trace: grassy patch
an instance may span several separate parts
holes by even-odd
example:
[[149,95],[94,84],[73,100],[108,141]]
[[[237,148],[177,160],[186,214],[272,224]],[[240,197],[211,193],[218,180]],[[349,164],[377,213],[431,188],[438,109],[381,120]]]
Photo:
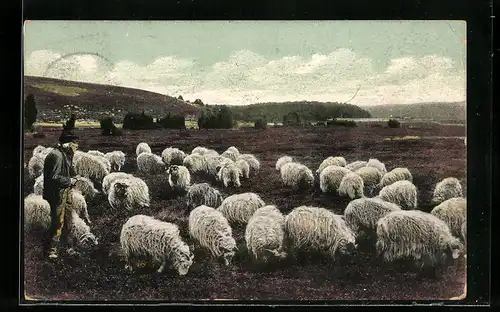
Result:
[[419,140],[423,138],[420,136],[407,136],[401,137],[398,136],[394,137],[384,138],[384,141],[393,141],[410,140]]
[[87,90],[83,88],[71,86],[66,86],[53,84],[43,83],[41,84],[35,84],[34,86],[45,91],[65,96],[78,96],[81,94],[86,92]]
[[[87,128],[100,128],[100,123],[98,122],[82,122],[76,121],[75,123],[75,127],[80,128],[78,127]],[[58,123],[54,122],[40,122],[34,124],[35,126],[48,127],[62,127],[63,122]],[[122,124],[116,124],[114,125],[118,128],[122,128]]]

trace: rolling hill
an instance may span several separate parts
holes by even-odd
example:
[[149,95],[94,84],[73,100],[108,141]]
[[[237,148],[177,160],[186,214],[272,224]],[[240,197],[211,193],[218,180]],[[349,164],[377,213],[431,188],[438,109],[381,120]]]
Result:
[[377,118],[387,118],[391,116],[398,117],[409,117],[417,119],[431,119],[439,121],[448,120],[465,121],[467,112],[466,106],[465,102],[451,102],[449,103],[428,103],[406,104],[378,105],[377,106],[363,107],[371,113],[372,117]]
[[38,111],[37,122],[61,122],[68,119],[72,113],[76,114],[78,120],[96,121],[104,117],[112,117],[116,123],[121,123],[127,112],[144,112],[155,117],[161,117],[168,113],[188,115],[197,113],[199,106],[169,96],[143,90],[107,85],[85,83],[40,77],[24,76],[24,97],[30,94],[34,95]]

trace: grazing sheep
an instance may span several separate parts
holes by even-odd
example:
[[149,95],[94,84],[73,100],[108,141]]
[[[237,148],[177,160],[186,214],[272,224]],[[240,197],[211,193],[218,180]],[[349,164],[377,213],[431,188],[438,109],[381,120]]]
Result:
[[320,189],[325,193],[333,192],[337,192],[343,178],[347,174],[353,172],[343,167],[332,165],[327,167],[321,171],[320,176]]
[[75,164],[75,170],[76,174],[89,179],[95,183],[101,184],[104,177],[109,174],[109,171],[107,170],[105,165],[98,156],[88,154],[84,154],[79,157]]
[[216,209],[221,212],[230,224],[247,224],[250,219],[256,210],[266,205],[259,195],[249,192],[245,193],[235,194],[228,197],[223,200],[221,205]]
[[363,192],[364,188],[364,184],[363,180],[360,175],[354,172],[348,172],[342,179],[338,189],[338,194],[341,196],[346,196],[350,198],[350,199],[354,199],[364,197],[364,193]]
[[293,161],[292,157],[288,156],[283,156],[279,158],[276,163],[276,167],[275,167],[277,171],[280,171],[282,166],[287,163],[293,162]]
[[236,161],[239,154],[231,150],[225,150],[220,156],[227,158],[234,162]]
[[39,154],[44,152],[46,148],[47,147],[41,146],[43,145],[38,145],[33,151],[32,156],[37,156]]
[[167,165],[183,165],[184,158],[186,157],[185,153],[181,150],[177,148],[174,148],[170,147],[163,150],[161,156],[162,159],[166,166]]
[[373,167],[365,167],[367,166],[359,168],[355,171],[363,180],[365,186],[369,194],[372,195],[372,194],[377,187],[378,187],[383,175],[382,174],[379,170]]
[[146,183],[142,179],[135,177],[131,177],[123,179],[117,179],[111,184],[108,196],[108,201],[113,209],[124,208],[130,211],[136,208],[140,208],[149,207],[150,203],[149,189]]
[[86,155],[88,153],[86,153],[78,150],[74,152],[72,160],[73,166],[75,166],[75,165],[78,160],[82,155]]
[[157,174],[162,173],[166,171],[166,167],[160,156],[154,154],[149,152],[141,152],[137,159],[137,167],[138,171],[143,173],[150,174]]
[[[94,198],[99,192],[94,186],[91,180],[87,178],[79,176],[75,176],[76,182],[73,186],[74,189],[80,191],[86,200],[90,200]],[[35,180],[34,189],[34,194],[39,195],[43,195],[44,179],[42,174]]]
[[243,159],[249,164],[251,170],[255,172],[259,171],[260,169],[260,163],[259,161],[254,155],[250,154],[240,154],[237,159],[237,161]]
[[229,163],[227,163],[223,164],[219,171],[217,175],[217,181],[222,181],[224,187],[228,187],[229,183],[235,187],[241,187],[240,176],[240,171],[238,167],[232,162]]
[[168,178],[169,186],[173,189],[179,191],[187,192],[191,184],[191,178],[189,170],[184,166],[171,165],[168,170]]
[[109,190],[111,185],[115,180],[120,179],[130,178],[135,177],[131,174],[130,174],[123,172],[112,172],[104,177],[102,184],[102,189],[105,194],[109,194]]
[[106,153],[104,157],[109,161],[111,165],[111,169],[114,171],[120,171],[124,164],[125,164],[126,154],[121,151],[114,151]]
[[234,162],[229,159],[221,156],[206,156],[203,158],[205,162],[205,169],[206,173],[215,177],[216,177],[219,171],[222,166],[228,163],[232,163]]
[[387,168],[386,170],[385,164],[384,164],[377,159],[372,158],[367,162],[366,166],[370,167],[374,167],[376,168],[383,174],[387,173]]
[[384,187],[398,181],[405,180],[412,182],[413,182],[413,178],[410,172],[407,168],[404,168],[398,167],[383,175],[383,176],[380,182],[382,188],[383,187]]
[[313,186],[314,184],[314,176],[312,172],[309,168],[302,164],[294,162],[290,162],[284,164],[281,168],[280,172],[282,181],[286,187],[290,187],[295,190],[302,189]]
[[331,156],[322,161],[318,169],[316,171],[317,174],[319,174],[327,167],[331,165],[333,165],[341,167],[345,167],[346,165],[346,160],[342,157],[335,157]]
[[394,183],[390,185],[384,187],[380,190],[379,195],[383,200],[391,202],[396,204],[402,208],[406,210],[411,209],[417,209],[417,189],[415,185],[411,182],[406,180],[402,180]]
[[87,223],[91,224],[88,212],[87,205],[85,198],[81,192],[81,191],[73,187],[68,188],[64,189],[60,191],[61,199],[61,205],[64,205],[66,211],[73,211],[79,215],[79,216],[83,215]]
[[243,159],[240,159],[235,162],[236,167],[239,169],[240,173],[240,177],[247,179],[249,178],[249,175],[250,167],[247,161]]
[[112,168],[111,162],[105,157],[103,156],[97,155],[93,155],[95,156],[103,163],[105,167],[108,172],[111,172]]
[[31,157],[28,163],[28,169],[30,177],[34,178],[39,176],[43,173],[44,163],[46,155],[41,154],[43,153],[39,153],[36,155]]
[[152,153],[152,151],[150,147],[147,143],[143,142],[142,142],[138,144],[136,148],[136,156],[138,156],[142,153],[145,152]]
[[366,167],[367,163],[367,161],[355,161],[351,163],[350,163],[345,166],[345,168],[350,170],[352,171],[356,171],[360,169],[361,168]]
[[[98,245],[98,240],[96,236],[91,231],[89,225],[84,222],[79,216],[77,212],[73,210],[74,211],[69,211],[69,215],[66,219],[67,226],[68,232],[68,240],[69,246],[76,247],[80,249],[87,250],[91,249],[93,247]],[[73,248],[70,249],[73,250]]]
[[208,150],[208,149],[204,147],[198,146],[199,147],[195,147],[191,152],[191,155],[195,154],[204,155]]
[[217,258],[222,257],[226,265],[230,265],[232,259],[237,249],[235,240],[232,235],[232,230],[227,220],[222,213],[211,207],[203,205],[192,210],[189,216],[188,228],[191,237],[201,246],[209,250],[212,256]]
[[174,224],[158,220],[152,217],[144,215],[136,215],[129,218],[122,227],[120,235],[120,244],[125,257],[125,268],[131,270],[130,258],[134,256],[144,256],[148,258],[152,258],[153,263],[158,264],[162,263],[157,270],[158,274],[162,272],[169,262],[172,268],[176,270],[180,276],[186,275],[193,262],[194,256],[189,247],[181,238],[178,226]]
[[44,182],[43,174],[40,175],[40,176],[35,179],[34,188],[34,192],[32,192],[36,195],[43,195],[43,188]]
[[183,162],[183,166],[185,166],[192,173],[202,172],[206,171],[207,165],[207,161],[206,161],[204,156],[200,155],[201,154],[193,153],[195,154],[188,155],[184,158]]
[[189,188],[187,195],[187,201],[186,206],[187,204],[188,209],[193,209],[199,206],[203,205],[211,207],[219,207],[223,201],[223,197],[219,190],[216,189],[207,183],[200,183],[194,184]]
[[467,210],[466,199],[461,197],[457,197],[455,198],[451,198],[444,201],[432,209],[431,214],[445,222],[449,228],[453,236],[461,238],[462,225],[466,220],[467,214]]
[[460,182],[457,178],[452,177],[448,177],[437,183],[434,190],[432,202],[435,204],[439,204],[448,199],[453,198],[459,197],[463,197],[462,188]]
[[402,210],[392,212],[381,218],[377,224],[377,240],[376,247],[378,256],[382,256],[387,263],[398,259],[413,258],[415,262],[420,268],[427,267],[439,267],[443,265],[448,261],[450,256],[454,259],[458,258],[462,250],[463,246],[458,238],[453,237],[447,225],[441,220],[431,214],[416,210]]
[[347,223],[356,234],[356,236],[360,236],[362,233],[366,236],[376,235],[377,224],[378,220],[392,211],[398,211],[402,209],[398,205],[383,200],[377,197],[375,198],[365,198],[367,197],[353,200],[348,204],[344,212],[345,219]]
[[229,147],[226,151],[230,152],[236,155],[237,156],[241,155],[240,154],[239,150],[236,147],[232,146],[230,147]]
[[35,228],[39,228],[43,230],[48,230],[51,225],[51,211],[50,204],[44,199],[43,199],[42,195],[31,194],[24,198],[24,222],[25,230],[30,230]]
[[88,154],[96,156],[105,157],[105,154],[97,150],[91,150],[87,151],[87,155]]
[[259,261],[268,262],[269,259],[275,257],[281,259],[286,257],[287,253],[282,251],[284,244],[284,217],[280,211],[273,204],[257,209],[248,222],[245,232],[245,239],[248,251],[252,257],[254,261]]
[[292,210],[285,218],[285,231],[287,239],[294,248],[298,250],[317,251],[325,254],[334,259],[339,255],[351,255],[356,249],[355,237],[354,233],[347,225],[343,217],[323,208],[307,206],[301,206]]
[[219,154],[216,150],[210,149],[209,149],[202,155],[206,157],[211,156],[219,156]]

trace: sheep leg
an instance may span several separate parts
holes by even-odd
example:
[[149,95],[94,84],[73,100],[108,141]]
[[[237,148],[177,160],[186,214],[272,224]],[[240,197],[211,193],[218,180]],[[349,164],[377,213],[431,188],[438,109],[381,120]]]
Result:
[[91,223],[88,212],[87,208],[85,208],[84,215],[85,213],[85,218],[88,224],[90,225]]
[[163,272],[164,269],[166,265],[166,263],[167,262],[163,261],[160,267],[157,271],[159,273]]

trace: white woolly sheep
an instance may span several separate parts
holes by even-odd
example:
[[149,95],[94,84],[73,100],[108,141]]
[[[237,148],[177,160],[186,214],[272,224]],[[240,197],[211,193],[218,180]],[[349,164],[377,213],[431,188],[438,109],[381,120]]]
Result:
[[64,206],[69,216],[69,211],[73,211],[79,215],[79,216],[83,216],[88,224],[92,224],[91,223],[88,212],[87,205],[85,198],[81,192],[81,191],[73,187],[69,187],[71,188],[63,189],[60,194],[61,196],[61,205],[65,205]]
[[[225,150],[234,154],[238,157],[240,154],[239,150],[236,147],[232,146],[226,149],[228,150]],[[234,159],[233,161],[235,161]]]
[[[80,191],[86,200],[90,200],[94,198],[99,192],[94,186],[93,182],[89,179],[84,177],[76,176],[76,184],[72,187],[76,190]],[[44,179],[43,175],[41,175],[35,180],[34,189],[34,194],[39,195],[43,195]]]
[[377,254],[382,257],[387,262],[391,262],[398,259],[413,258],[419,267],[438,267],[446,263],[450,255],[454,259],[458,258],[462,250],[463,246],[458,238],[453,237],[447,225],[441,220],[431,214],[417,210],[401,210],[392,212],[381,218],[377,224],[377,241],[376,246]]
[[235,161],[236,161],[239,154],[238,154],[231,150],[225,150],[220,156],[227,158],[234,162]]
[[110,173],[106,168],[106,167],[103,161],[97,156],[92,155],[88,154],[84,154],[79,157],[75,164],[75,171],[77,175],[88,178],[95,183],[101,183],[104,177]]
[[160,156],[154,154],[149,152],[141,152],[137,159],[136,158],[137,163],[137,167],[138,171],[143,173],[150,174],[157,174],[161,173],[166,172],[166,167]]
[[249,178],[249,175],[250,167],[247,161],[243,159],[240,159],[235,162],[236,167],[239,169],[240,173],[240,177],[247,179]]
[[350,170],[352,171],[356,171],[360,169],[361,168],[366,167],[367,163],[367,161],[355,161],[351,163],[350,163],[345,166],[345,168]]
[[338,189],[338,194],[341,196],[346,196],[350,198],[350,199],[354,199],[364,197],[364,184],[363,180],[360,175],[354,172],[348,172],[342,179]]
[[205,157],[199,154],[195,153],[194,154],[188,155],[184,158],[183,162],[183,166],[185,166],[192,173],[202,172],[206,171],[207,165],[207,163]]
[[353,172],[343,167],[332,165],[327,167],[321,171],[319,178],[320,178],[320,189],[325,193],[332,193],[337,192],[343,178],[347,174]]
[[197,184],[193,184],[189,189],[187,195],[187,205],[188,209],[192,209],[202,205],[205,205],[211,207],[217,207],[221,204],[223,199],[222,195],[219,190],[216,189],[207,183],[199,183]]
[[383,176],[380,182],[380,187],[384,187],[398,181],[405,180],[409,180],[407,181],[413,182],[413,178],[410,172],[407,168],[404,168],[398,167],[383,175]]
[[146,143],[144,142],[142,142],[138,144],[136,148],[136,156],[140,156],[139,155],[144,152],[151,153],[152,153],[150,146]]
[[448,177],[437,183],[434,190],[432,202],[435,204],[439,204],[444,201],[451,198],[459,197],[463,197],[462,188],[460,182],[457,178],[452,177]]
[[168,262],[173,269],[177,271],[180,276],[186,275],[193,262],[194,256],[188,245],[182,240],[178,226],[174,224],[155,219],[152,217],[144,215],[136,215],[129,218],[122,227],[120,237],[120,242],[126,263],[125,268],[131,270],[130,259],[135,256],[144,256],[148,258],[152,258],[153,264],[161,264],[157,271],[159,273],[163,272]]
[[44,163],[46,155],[42,153],[35,154],[37,155],[31,157],[28,163],[28,169],[30,177],[34,178],[39,176],[43,173]]
[[168,178],[169,186],[173,189],[177,191],[181,191],[186,192],[188,191],[191,184],[191,178],[189,170],[184,166],[171,165],[168,170]]
[[235,187],[241,187],[240,176],[240,171],[238,167],[232,162],[228,162],[228,163],[223,164],[219,171],[217,175],[217,181],[221,181],[223,183],[224,187],[228,187],[230,184]]
[[280,172],[282,181],[286,187],[290,187],[295,190],[310,187],[314,185],[314,176],[311,170],[306,166],[302,164],[294,162],[290,162],[284,164],[281,168]]
[[32,156],[35,156],[45,151],[46,147],[42,146],[43,145],[38,145],[33,151]]
[[387,170],[384,163],[381,162],[377,159],[372,158],[367,162],[366,166],[370,167],[374,167],[376,168],[383,174],[387,173]]
[[202,247],[208,249],[213,257],[218,258],[223,257],[226,266],[230,265],[232,259],[237,249],[235,240],[232,234],[232,230],[227,220],[222,213],[211,207],[203,205],[192,210],[189,216],[188,228],[191,237]]
[[204,156],[205,166],[205,172],[210,175],[214,177],[216,177],[219,171],[222,166],[228,163],[233,163],[233,161],[227,158],[220,156]]
[[26,230],[30,230],[35,228],[39,228],[43,230],[48,230],[51,225],[51,211],[50,204],[44,199],[43,199],[42,195],[31,194],[24,198],[24,225]]
[[221,204],[217,209],[219,211],[223,214],[230,224],[247,224],[250,219],[256,210],[260,208],[265,206],[265,203],[260,196],[254,193],[250,192],[235,194],[227,197],[223,200]]
[[88,154],[86,153],[78,150],[74,152],[72,160],[73,167],[75,167],[75,165],[79,158],[81,158],[81,156]]
[[204,155],[208,150],[208,149],[204,147],[198,146],[199,147],[195,147],[191,152],[191,155],[195,154]]
[[356,236],[363,234],[367,236],[376,235],[377,222],[384,216],[393,211],[398,211],[402,209],[398,205],[383,200],[377,197],[373,198],[365,198],[367,197],[353,200],[348,204],[344,212],[345,220],[350,227],[356,234]]
[[34,188],[34,192],[32,192],[36,195],[43,195],[44,178],[42,173],[40,176],[35,179]]
[[93,155],[95,156],[103,163],[107,171],[110,172],[112,171],[112,167],[111,163],[106,157],[98,155]]
[[280,211],[273,204],[259,208],[255,212],[248,222],[245,232],[245,239],[248,251],[254,261],[259,261],[268,262],[269,259],[275,257],[281,259],[286,257],[287,253],[283,251],[284,243],[284,217]]
[[379,195],[383,200],[391,202],[396,204],[402,208],[406,210],[411,209],[417,209],[417,189],[415,185],[411,182],[407,180],[402,180],[394,183],[390,185],[384,187],[380,190]]
[[287,163],[293,162],[293,158],[289,156],[282,156],[277,160],[276,165],[275,167],[277,171],[280,171],[282,166]]
[[461,197],[457,197],[455,198],[451,198],[444,201],[440,204],[436,206],[432,209],[431,214],[435,216],[445,222],[448,226],[452,234],[456,237],[461,238],[461,229],[462,225],[466,220],[467,214],[467,210],[466,199]]
[[251,170],[255,172],[259,171],[260,169],[260,163],[259,161],[254,155],[250,154],[240,154],[237,159],[237,161],[241,159],[244,159],[249,165]]
[[216,150],[210,149],[209,149],[202,155],[206,157],[209,156],[219,156],[219,154]]
[[331,156],[322,161],[318,169],[316,171],[317,174],[319,174],[327,167],[331,165],[339,166],[340,167],[344,167],[346,166],[346,162],[345,158],[341,157],[335,157]]
[[130,177],[123,179],[117,179],[111,184],[108,196],[108,201],[113,209],[123,208],[130,211],[137,208],[150,207],[150,202],[149,189],[146,183],[142,179],[135,177]]
[[[79,216],[77,212],[72,210],[73,211],[69,211],[69,215],[66,219],[66,226],[68,230],[68,240],[69,246],[80,248],[86,250],[98,245],[98,240],[96,236],[91,231],[89,225],[84,222]],[[70,249],[73,250],[73,248]]]
[[111,169],[114,171],[120,171],[124,164],[125,164],[126,154],[121,151],[113,151],[105,154],[105,158],[109,161],[111,165]]
[[104,177],[102,184],[102,189],[105,194],[109,194],[109,190],[111,185],[115,180],[120,179],[124,179],[134,177],[133,175],[128,173],[122,172],[112,172]]
[[87,154],[93,155],[96,156],[105,157],[105,154],[104,153],[97,150],[90,150],[86,152],[88,153]]
[[170,147],[163,150],[161,156],[162,159],[166,166],[167,165],[182,165],[185,157],[186,157],[185,153],[181,150],[177,148]]
[[383,175],[382,174],[379,170],[373,167],[365,167],[358,168],[355,172],[363,179],[364,185],[370,195],[372,194],[374,190],[378,187]]
[[355,234],[348,226],[343,217],[323,208],[307,206],[301,206],[292,210],[285,218],[285,232],[288,241],[294,249],[299,250],[315,251],[323,253],[327,255],[332,259],[336,259],[338,255],[352,255],[357,246],[355,242]]

